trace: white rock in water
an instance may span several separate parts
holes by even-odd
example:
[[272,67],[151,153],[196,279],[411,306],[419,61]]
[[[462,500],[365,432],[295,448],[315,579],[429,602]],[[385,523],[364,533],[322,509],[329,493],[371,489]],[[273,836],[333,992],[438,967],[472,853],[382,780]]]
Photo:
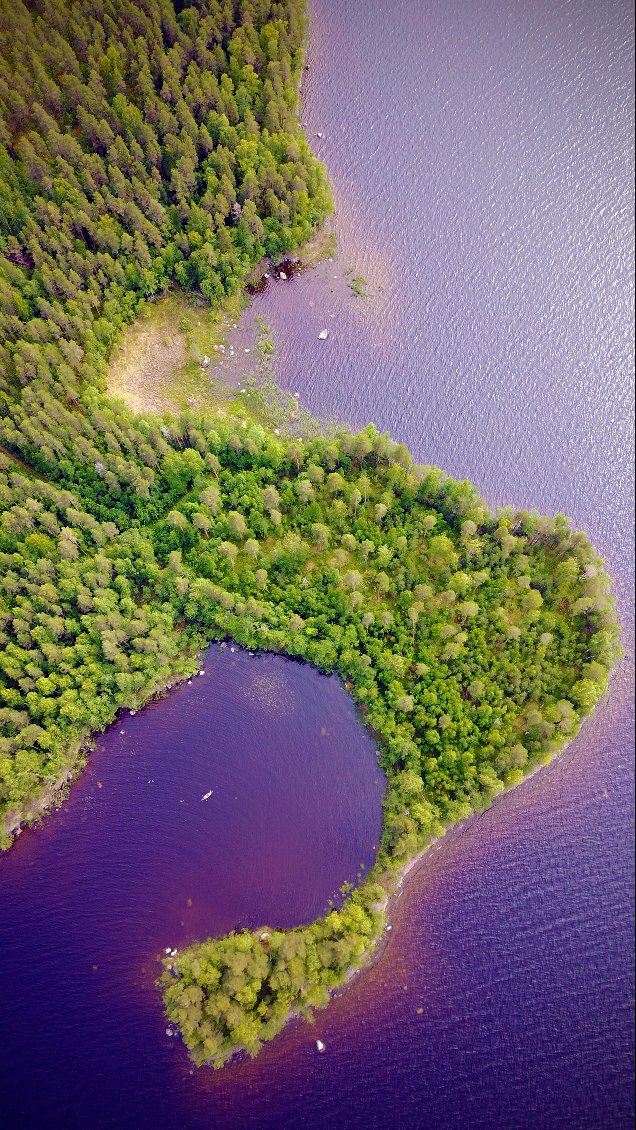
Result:
[[318,338],[321,340],[325,340],[328,338],[329,334],[329,330],[328,329],[324,329],[319,333]]
[[131,708],[130,713],[131,716],[135,716],[136,714],[136,710]]
[[316,1046],[319,1053],[321,1053],[325,1051],[325,1045],[320,1039],[316,1040]]
[[203,676],[205,674],[205,670],[203,669],[202,668],[199,672],[199,676]]
[[287,278],[287,276],[285,272],[281,271],[279,274],[279,278],[282,280],[286,280]]
[[317,132],[317,136],[318,138],[322,138],[323,137],[323,133],[321,132]]
[[166,1030],[166,1034],[168,1037],[172,1037],[173,1036],[173,1032],[172,1029],[168,1028]]

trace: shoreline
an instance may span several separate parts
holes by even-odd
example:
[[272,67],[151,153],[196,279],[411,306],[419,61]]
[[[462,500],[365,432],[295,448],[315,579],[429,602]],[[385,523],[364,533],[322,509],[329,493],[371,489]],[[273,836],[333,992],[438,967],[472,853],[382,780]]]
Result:
[[[94,750],[96,741],[114,725],[125,712],[140,711],[153,702],[158,702],[195,674],[201,650],[200,646],[190,657],[186,651],[181,657],[183,663],[191,659],[195,666],[191,672],[173,674],[167,682],[154,687],[134,703],[118,707],[112,720],[105,728],[82,734],[71,747],[68,754],[68,763],[55,780],[49,783],[21,810],[7,809],[0,827],[0,857],[10,850],[18,836],[26,829],[37,827],[44,819],[63,804],[68,799],[70,787],[78,780],[88,763],[89,756]],[[3,846],[3,840],[8,836],[10,841]]]
[[[272,1043],[297,1021],[310,1025],[316,1022],[316,1014],[328,1009],[331,1003],[343,996],[355,982],[367,974],[382,961],[391,938],[394,923],[391,919],[391,908],[399,900],[413,878],[418,874],[434,851],[450,836],[461,835],[470,823],[485,812],[489,811],[500,798],[514,794],[536,776],[558,762],[580,736],[589,720],[595,717],[599,706],[605,706],[610,694],[612,682],[620,667],[619,661],[611,672],[608,690],[583,721],[577,733],[545,764],[538,764],[517,783],[504,789],[494,797],[490,805],[480,811],[475,810],[464,820],[456,824],[450,824],[424,848],[405,862],[395,875],[383,881],[392,884],[392,890],[385,889],[385,897],[374,907],[382,916],[381,929],[368,951],[364,961],[356,968],[350,970],[341,984],[329,991],[329,1001],[323,1005],[313,1007],[310,1020],[298,1008],[289,1011],[279,1032],[265,1043]],[[182,1043],[191,1061],[198,1068],[211,1067],[215,1070],[232,1065],[237,1067],[253,1058],[243,1045],[237,1046],[219,1067],[210,1059],[198,1064],[193,1059],[182,1038]],[[269,925],[263,925],[250,933],[258,933],[275,929]],[[167,959],[159,958],[164,970],[169,969]],[[371,870],[366,878],[373,881]],[[382,879],[377,879],[378,885],[384,886]]]
[[132,413],[161,419],[165,414],[177,414],[190,408],[225,415],[243,383],[255,375],[235,375],[236,385],[221,367],[223,360],[233,354],[235,335],[239,321],[256,296],[264,292],[272,280],[292,281],[294,277],[336,257],[337,253],[333,220],[329,215],[315,230],[307,241],[275,260],[266,255],[251,268],[234,291],[213,304],[198,290],[186,290],[176,285],[146,300],[134,318],[123,327],[108,355],[105,373],[106,396],[111,400],[123,402]]
[[547,764],[538,764],[517,783],[506,788],[494,797],[491,805],[479,812],[475,810],[464,820],[459,823],[448,825],[442,834],[436,837],[424,848],[408,860],[397,873],[394,880],[395,885],[378,906],[385,919],[384,927],[369,955],[369,960],[358,969],[352,971],[345,981],[333,991],[332,1000],[348,988],[354,980],[366,973],[381,960],[389,940],[387,934],[391,932],[393,924],[390,919],[389,912],[392,904],[400,898],[406,889],[410,880],[415,877],[425,863],[430,854],[450,836],[462,833],[472,821],[492,808],[501,798],[513,795],[536,776],[559,761],[583,731],[587,722],[596,715],[598,707],[606,704],[611,688],[611,682],[619,668],[618,663],[610,675],[610,684],[606,693],[583,722],[579,730],[551,759]]

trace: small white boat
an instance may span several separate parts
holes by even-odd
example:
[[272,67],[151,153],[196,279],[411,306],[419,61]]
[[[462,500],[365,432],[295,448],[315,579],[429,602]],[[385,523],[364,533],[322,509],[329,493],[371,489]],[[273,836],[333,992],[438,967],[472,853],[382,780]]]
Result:
[[210,790],[203,795],[202,795],[201,799],[202,801],[206,801],[211,797],[213,790]]

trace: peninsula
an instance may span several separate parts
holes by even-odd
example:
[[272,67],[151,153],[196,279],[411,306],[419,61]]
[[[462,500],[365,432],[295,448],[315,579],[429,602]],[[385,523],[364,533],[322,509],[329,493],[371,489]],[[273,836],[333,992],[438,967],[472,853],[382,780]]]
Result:
[[204,642],[228,637],[249,648],[284,653],[341,675],[376,739],[387,779],[382,840],[374,868],[338,909],[300,929],[230,933],[167,956],[161,981],[167,1014],[178,1026],[195,1062],[220,1066],[239,1048],[253,1055],[294,1015],[320,1007],[373,952],[384,928],[384,906],[401,868],[435,839],[561,751],[604,692],[619,645],[609,579],[588,538],[565,520],[507,507],[492,514],[472,485],[413,462],[407,449],[373,428],[303,439],[267,425],[240,400],[219,410],[137,415],[105,394],[106,363],[123,329],[153,297],[178,287],[216,305],[239,292],[257,263],[295,254],[331,210],[325,171],[310,151],[297,116],[305,29],[303,5],[296,0],[216,2],[46,0],[38,5],[16,5],[3,14],[0,163],[2,185],[0,433],[0,799],[4,846],[78,768],[90,735],[106,727],[123,707],[136,709],[167,684],[192,673]]

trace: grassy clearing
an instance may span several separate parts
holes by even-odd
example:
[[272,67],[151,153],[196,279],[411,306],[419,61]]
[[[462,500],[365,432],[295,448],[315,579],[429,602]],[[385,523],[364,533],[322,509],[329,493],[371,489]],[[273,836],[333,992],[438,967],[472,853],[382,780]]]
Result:
[[[242,411],[263,424],[299,427],[302,417],[295,399],[275,388],[270,365],[263,368],[261,356],[258,372],[241,378],[249,393],[246,398],[230,385],[220,364],[231,334],[249,301],[249,296],[244,289],[213,309],[201,296],[177,291],[148,302],[140,317],[125,330],[110,359],[107,377],[107,395],[123,400],[134,412],[162,415],[187,409],[216,410],[222,415],[239,415]],[[337,257],[335,234],[329,224],[324,224],[300,251],[299,270],[314,268],[320,261]],[[246,287],[255,287],[263,281],[263,267],[261,263],[246,280]],[[261,396],[254,393],[257,385],[261,386]]]
[[111,359],[107,381],[108,394],[125,402],[133,411],[160,415],[193,408],[236,419],[240,426],[246,427],[249,420],[290,435],[308,437],[323,432],[334,434],[337,429],[333,423],[315,419],[299,404],[298,398],[278,387],[274,375],[274,348],[269,327],[261,325],[254,361],[254,372],[245,378],[240,390],[229,385],[219,364],[231,333],[247,301],[244,296],[235,296],[216,309],[186,294],[174,293],[148,305],[145,311],[125,332]]
[[[213,308],[199,296],[177,291],[153,301],[149,301],[140,317],[125,331],[110,358],[107,380],[107,395],[123,400],[134,412],[161,414],[187,409],[224,409],[235,393],[228,385],[218,364],[228,343],[228,339],[249,299],[244,291],[225,299],[219,307]],[[335,234],[325,224],[302,249],[301,269],[313,267],[326,258],[336,257]],[[260,266],[247,281],[248,286],[256,285],[263,279]]]
[[122,399],[135,412],[163,414],[188,408],[207,409],[218,407],[228,400],[231,391],[221,381],[217,366],[227,342],[227,337],[236,323],[247,301],[244,295],[236,295],[226,299],[218,308],[212,309],[205,300],[178,291],[153,302],[149,302],[141,316],[127,329],[111,357],[107,381],[108,395]]

